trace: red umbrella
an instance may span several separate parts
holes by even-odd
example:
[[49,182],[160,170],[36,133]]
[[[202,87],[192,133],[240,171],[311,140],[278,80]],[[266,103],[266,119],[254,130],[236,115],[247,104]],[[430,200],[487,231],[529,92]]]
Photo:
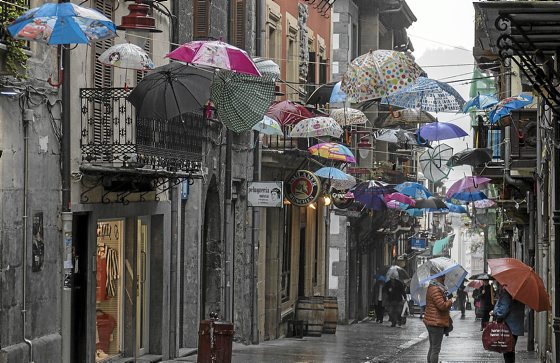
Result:
[[488,262],[493,277],[497,281],[511,294],[512,298],[525,304],[537,312],[551,310],[550,298],[544,286],[543,279],[529,266],[517,259],[511,258],[499,258],[497,259],[489,259]]
[[309,111],[306,107],[300,104],[287,100],[282,101],[276,101],[272,103],[267,112],[266,115],[279,122],[282,126],[287,125],[293,125],[304,119],[314,117],[313,113]]
[[470,281],[466,286],[467,287],[469,287],[473,289],[477,289],[484,285],[482,280],[472,280],[474,281]]

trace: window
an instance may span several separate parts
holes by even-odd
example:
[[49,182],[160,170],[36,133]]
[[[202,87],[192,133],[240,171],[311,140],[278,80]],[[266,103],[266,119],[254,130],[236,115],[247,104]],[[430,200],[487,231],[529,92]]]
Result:
[[195,0],[193,8],[193,38],[196,40],[203,39],[207,39],[209,36],[210,14],[210,0]]
[[231,44],[239,48],[244,49],[246,46],[246,41],[245,36],[246,32],[245,27],[246,21],[245,0],[235,0],[231,2],[230,41]]
[[291,222],[292,216],[292,206],[286,206],[283,211],[284,223],[284,232],[282,261],[281,280],[281,296],[282,302],[288,301],[290,297],[291,271],[291,257],[292,251],[291,247],[292,243]]
[[315,89],[316,79],[316,64],[317,60],[316,53],[314,52],[309,52],[309,57],[308,72],[306,82],[306,88],[307,96],[310,96]]

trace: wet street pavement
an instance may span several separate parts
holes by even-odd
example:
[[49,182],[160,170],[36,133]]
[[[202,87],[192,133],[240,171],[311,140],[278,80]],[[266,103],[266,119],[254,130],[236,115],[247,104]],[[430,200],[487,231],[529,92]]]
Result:
[[[425,362],[429,346],[426,329],[418,316],[408,318],[406,326],[392,328],[388,322],[381,324],[368,320],[353,325],[338,326],[335,335],[324,333],[321,337],[287,338],[264,342],[258,345],[247,346],[234,343],[232,362],[260,362],[264,363],[297,362],[305,363],[320,362],[361,362],[365,363],[384,362]],[[447,362],[504,362],[501,354],[484,351],[481,341],[480,322],[474,320],[474,311],[467,311],[466,320],[459,320],[459,312],[452,312],[454,328],[449,337],[444,337],[440,361]],[[535,352],[526,352],[527,337],[520,337],[517,346],[517,362],[538,362]],[[196,355],[175,359],[175,362],[196,362]]]

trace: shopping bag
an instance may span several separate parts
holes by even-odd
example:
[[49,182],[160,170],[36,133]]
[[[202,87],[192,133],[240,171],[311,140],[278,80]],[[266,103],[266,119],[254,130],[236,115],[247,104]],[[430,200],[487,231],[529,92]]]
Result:
[[484,349],[487,350],[502,353],[506,352],[510,352],[514,350],[514,339],[510,330],[508,326],[505,322],[499,322],[493,321],[488,323],[484,329],[482,336],[482,341]]

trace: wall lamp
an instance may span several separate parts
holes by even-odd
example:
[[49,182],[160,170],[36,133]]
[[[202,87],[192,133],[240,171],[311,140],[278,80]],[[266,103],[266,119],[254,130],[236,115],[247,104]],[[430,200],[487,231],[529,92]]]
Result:
[[163,6],[155,1],[147,0],[133,0],[134,4],[128,5],[129,14],[121,18],[121,25],[117,26],[117,29],[126,31],[126,35],[125,37],[129,42],[138,46],[144,48],[147,40],[146,33],[153,33],[162,32],[162,30],[157,29],[155,25],[155,18],[149,15],[150,10],[154,8],[158,9],[158,6]]

